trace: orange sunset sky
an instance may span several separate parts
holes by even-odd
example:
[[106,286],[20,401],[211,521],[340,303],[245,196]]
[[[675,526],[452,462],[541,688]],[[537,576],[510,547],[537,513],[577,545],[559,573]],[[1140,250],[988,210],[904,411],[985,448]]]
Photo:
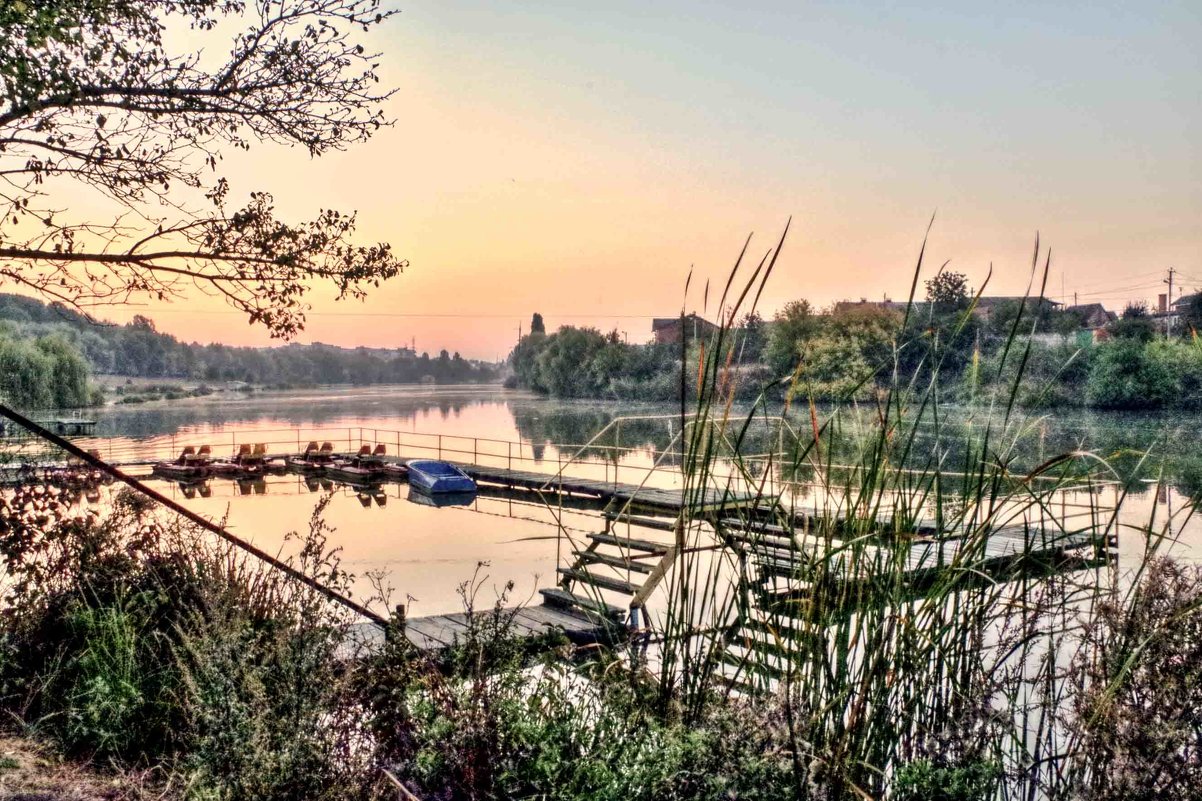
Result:
[[[845,298],[905,297],[926,224],[937,213],[928,254],[931,271],[947,259],[977,286],[993,263],[992,295],[1024,292],[1036,231],[1053,251],[1049,295],[1121,308],[1128,299],[1154,299],[1167,267],[1176,267],[1187,289],[1202,285],[1202,47],[1202,3],[1097,4],[985,3],[832,5],[788,2],[490,2],[462,0],[402,0],[402,12],[371,38],[381,54],[383,81],[398,88],[386,110],[398,123],[358,148],[311,161],[302,150],[266,147],[225,156],[234,194],[267,188],[283,215],[306,219],[324,207],[358,210],[363,241],[387,240],[412,266],[364,303],[333,303],[325,286],[312,293],[313,315],[301,341],[457,350],[470,357],[503,358],[535,310],[553,327],[570,323],[624,330],[632,342],[648,339],[651,318],[702,307],[698,286],[724,277],[749,232],[757,259],[793,216],[791,235],[760,307],[766,317],[787,300],[803,297],[820,306]],[[197,300],[101,314],[118,319],[138,311],[182,339],[263,345],[270,341],[216,301]],[[695,267],[693,298],[681,299],[689,266]]]

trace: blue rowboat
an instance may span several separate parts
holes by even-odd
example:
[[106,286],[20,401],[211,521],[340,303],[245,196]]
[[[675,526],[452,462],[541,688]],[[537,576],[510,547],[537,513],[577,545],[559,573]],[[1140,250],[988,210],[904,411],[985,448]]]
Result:
[[477,488],[476,482],[455,465],[443,461],[431,460],[408,460],[409,484],[429,494],[475,492]]
[[470,506],[475,500],[477,496],[475,491],[463,492],[446,492],[435,494],[430,494],[420,489],[411,486],[407,498],[409,502],[425,506],[440,508],[450,506]]

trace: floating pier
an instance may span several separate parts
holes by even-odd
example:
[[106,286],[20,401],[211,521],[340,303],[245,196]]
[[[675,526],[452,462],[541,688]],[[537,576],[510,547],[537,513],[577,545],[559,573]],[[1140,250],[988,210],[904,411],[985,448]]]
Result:
[[[555,631],[574,643],[606,642],[647,627],[646,604],[682,554],[694,551],[724,551],[742,561],[761,598],[798,599],[814,593],[812,562],[823,559],[822,588],[873,580],[903,581],[916,592],[951,568],[983,572],[1038,571],[1041,563],[1062,565],[1106,557],[1114,547],[1113,535],[1100,534],[1096,523],[1073,531],[1059,531],[1049,523],[1003,527],[976,538],[882,515],[866,529],[864,521],[830,520],[818,513],[784,513],[773,498],[712,477],[706,487],[661,486],[684,481],[675,467],[628,468],[645,479],[640,483],[617,481],[618,466],[594,461],[586,469],[605,478],[572,476],[564,470],[576,463],[581,449],[566,461],[523,455],[528,444],[412,433],[348,428],[335,457],[349,458],[357,447],[388,441],[393,451],[382,460],[397,463],[400,454],[450,460],[477,482],[480,496],[597,513],[599,528],[576,537],[561,531],[557,586],[541,589],[544,604],[479,613],[504,615],[514,634],[533,643],[552,640],[544,635]],[[97,442],[98,449],[110,467],[119,467],[135,478],[148,477],[155,463],[175,457],[183,443],[174,437],[145,442]],[[435,654],[461,641],[477,621],[465,614],[442,614],[406,620],[405,635],[417,649]],[[266,432],[232,432],[227,446],[233,451],[255,442],[268,461],[297,455],[304,440],[340,439],[289,429],[282,438],[269,439]],[[79,471],[66,464],[0,467],[0,482],[20,482],[36,475],[44,479],[71,480]],[[368,647],[382,642],[384,627],[374,622],[357,628],[356,639]],[[697,523],[712,529],[712,538],[685,546],[686,529]],[[857,559],[841,553],[837,540],[844,535],[869,538],[857,544]],[[94,421],[67,418],[57,422],[65,426],[94,426]],[[246,494],[267,490],[260,479]],[[515,469],[514,463],[534,466],[534,470]],[[404,480],[391,474],[379,482]]]
[[460,463],[459,467],[478,482],[485,483],[510,489],[520,489],[558,495],[577,495],[594,498],[612,504],[629,505],[631,510],[646,510],[658,513],[678,513],[687,507],[691,513],[700,514],[759,503],[763,498],[754,493],[709,487],[686,490],[675,488],[660,488],[631,483],[571,477],[560,474],[551,474]]
[[[587,599],[574,599],[569,594],[545,589],[543,605],[429,616],[405,619],[403,631],[409,643],[420,651],[435,657],[471,637],[474,627],[478,636],[492,628],[525,643],[532,648],[538,648],[565,638],[574,645],[587,645],[605,642],[615,642],[623,637],[626,630],[622,620],[624,610],[611,606],[588,605]],[[385,629],[375,623],[363,623],[353,627],[345,650],[348,655],[357,655],[378,649],[384,645]],[[583,602],[587,608],[576,605],[578,601]]]

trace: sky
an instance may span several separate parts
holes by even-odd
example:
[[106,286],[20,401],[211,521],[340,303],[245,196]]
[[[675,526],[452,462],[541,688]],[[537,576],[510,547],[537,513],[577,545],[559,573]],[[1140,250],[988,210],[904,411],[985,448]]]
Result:
[[[382,80],[398,89],[384,111],[397,122],[363,145],[314,160],[301,150],[269,146],[224,158],[234,194],[268,188],[282,214],[306,219],[322,208],[357,209],[362,241],[386,240],[411,266],[365,301],[333,303],[329,287],[315,288],[311,321],[299,341],[457,351],[476,358],[503,358],[536,310],[549,325],[582,324],[622,331],[632,343],[650,338],[650,318],[706,309],[700,291],[706,279],[722,283],[749,233],[756,261],[793,219],[784,248],[759,308],[767,318],[786,301],[803,297],[821,308],[839,299],[906,297],[926,227],[934,216],[926,262],[928,275],[945,262],[978,288],[993,265],[987,294],[1023,294],[1036,235],[1051,252],[1050,297],[1121,308],[1128,299],[1154,300],[1170,266],[1187,288],[1202,287],[1202,3],[919,3],[831,4],[780,2],[398,0],[402,11],[369,40],[382,54]],[[267,337],[212,301],[134,308],[185,340],[267,345]],[[683,295],[689,269],[695,271],[689,298]]]

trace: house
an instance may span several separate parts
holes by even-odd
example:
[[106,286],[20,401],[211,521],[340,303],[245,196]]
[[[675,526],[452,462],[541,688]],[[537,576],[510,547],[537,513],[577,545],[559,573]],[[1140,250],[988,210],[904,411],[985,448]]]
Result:
[[[836,314],[859,308],[875,308],[902,313],[906,311],[907,303],[903,301],[894,301],[887,298],[880,301],[871,301],[861,297],[860,301],[852,301],[848,300],[838,301],[834,304],[833,310]],[[921,302],[914,302],[912,310],[916,310],[926,305]]]
[[[974,317],[988,322],[998,308],[1010,304],[1016,305],[1025,301],[1029,314],[1040,300],[1036,297],[1010,296],[983,296],[977,299],[973,311]],[[868,306],[903,313],[905,312],[908,304],[904,301],[895,301],[887,298],[880,301],[870,301],[864,298],[859,301],[840,301],[835,303],[834,309],[836,313],[855,308]],[[925,301],[915,301],[910,307],[912,316],[928,313],[929,303]],[[1062,304],[1043,297],[1042,304],[1049,312]]]
[[694,313],[682,317],[656,318],[652,319],[652,332],[655,344],[675,344],[681,341],[682,332],[691,340],[707,337],[717,330],[717,326]]
[[1065,307],[1066,312],[1077,314],[1080,318],[1082,327],[1087,330],[1097,330],[1118,319],[1117,314],[1108,310],[1100,303],[1090,303]]
[[985,321],[989,321],[997,309],[1007,306],[1017,306],[1025,302],[1027,309],[1026,314],[1030,314],[1035,311],[1037,303],[1043,307],[1040,311],[1054,311],[1063,304],[1046,298],[1040,298],[1032,296],[983,296],[978,299],[973,311],[975,316]]

